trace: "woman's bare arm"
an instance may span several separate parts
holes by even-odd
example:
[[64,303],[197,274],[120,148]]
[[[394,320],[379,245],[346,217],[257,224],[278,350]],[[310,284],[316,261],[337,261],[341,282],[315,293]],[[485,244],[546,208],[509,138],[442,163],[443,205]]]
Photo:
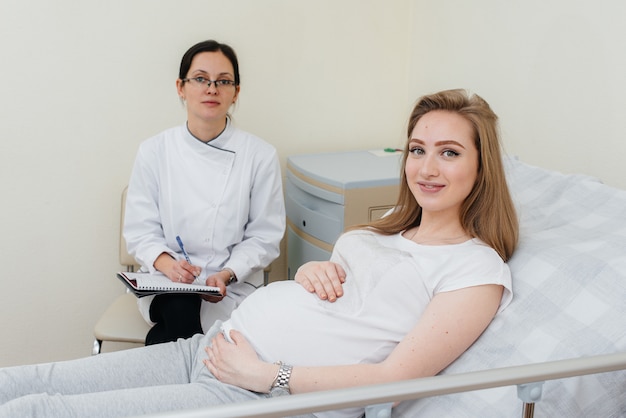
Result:
[[[428,305],[420,320],[383,362],[376,364],[366,364],[320,367],[308,367],[294,366],[290,381],[291,393],[300,393],[382,383],[435,375],[461,355],[480,335],[490,323],[499,306],[503,290],[501,285],[481,285],[437,294]],[[236,344],[227,343],[223,336],[218,336],[207,350],[209,357],[205,363],[211,372],[221,381],[259,392],[268,392],[279,366],[260,361],[254,351],[241,334],[234,332],[230,334]]]

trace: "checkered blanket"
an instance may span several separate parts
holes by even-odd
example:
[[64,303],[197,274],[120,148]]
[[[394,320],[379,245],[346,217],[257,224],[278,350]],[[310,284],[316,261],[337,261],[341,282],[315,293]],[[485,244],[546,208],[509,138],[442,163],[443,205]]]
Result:
[[[587,176],[563,174],[531,166],[511,158],[506,160],[507,177],[520,219],[520,241],[518,249],[509,263],[513,277],[514,298],[512,304],[494,319],[491,325],[473,346],[442,373],[449,374],[626,351],[626,191],[613,188]],[[542,400],[535,404],[535,417],[626,417],[626,370],[550,381],[544,383]],[[443,417],[494,418],[521,416],[522,408],[515,386],[511,386],[404,402],[394,409],[393,417]]]

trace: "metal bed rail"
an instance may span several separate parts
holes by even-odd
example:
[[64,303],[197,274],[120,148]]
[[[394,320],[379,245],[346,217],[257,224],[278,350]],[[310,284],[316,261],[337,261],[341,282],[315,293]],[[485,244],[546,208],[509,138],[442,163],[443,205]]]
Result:
[[390,383],[294,395],[191,410],[169,412],[152,415],[154,417],[203,418],[273,418],[360,406],[368,406],[366,417],[382,418],[390,416],[390,407],[394,402],[512,385],[518,385],[518,395],[524,403],[523,417],[533,417],[534,403],[541,399],[541,386],[544,381],[613,371],[626,370],[626,352],[613,354],[602,355],[508,367],[459,374],[443,375]]

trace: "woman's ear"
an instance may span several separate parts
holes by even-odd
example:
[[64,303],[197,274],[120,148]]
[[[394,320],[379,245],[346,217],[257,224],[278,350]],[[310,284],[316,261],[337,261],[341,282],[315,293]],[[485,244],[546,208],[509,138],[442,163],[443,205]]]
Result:
[[235,94],[233,98],[232,102],[233,106],[236,102],[237,101],[240,90],[240,86],[238,85],[237,84]]
[[179,78],[177,79],[176,80],[176,87],[178,95],[183,102],[185,99],[184,89],[184,85],[185,83]]

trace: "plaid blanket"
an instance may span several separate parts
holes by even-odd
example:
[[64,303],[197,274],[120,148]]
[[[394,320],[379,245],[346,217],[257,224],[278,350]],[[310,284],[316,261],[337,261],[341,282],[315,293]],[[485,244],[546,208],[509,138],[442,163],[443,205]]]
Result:
[[[520,219],[520,241],[518,249],[509,263],[513,278],[514,299],[511,305],[494,319],[490,326],[473,346],[441,374],[449,374],[626,351],[626,191],[610,187],[593,178],[579,175],[567,175],[531,166],[512,158],[506,160],[507,177]],[[626,417],[626,371],[620,371],[549,381],[544,384],[542,400],[535,404],[535,416],[541,417]],[[405,418],[422,417],[521,417],[522,401],[518,399],[516,386],[510,386],[404,402],[394,409],[393,416]]]

